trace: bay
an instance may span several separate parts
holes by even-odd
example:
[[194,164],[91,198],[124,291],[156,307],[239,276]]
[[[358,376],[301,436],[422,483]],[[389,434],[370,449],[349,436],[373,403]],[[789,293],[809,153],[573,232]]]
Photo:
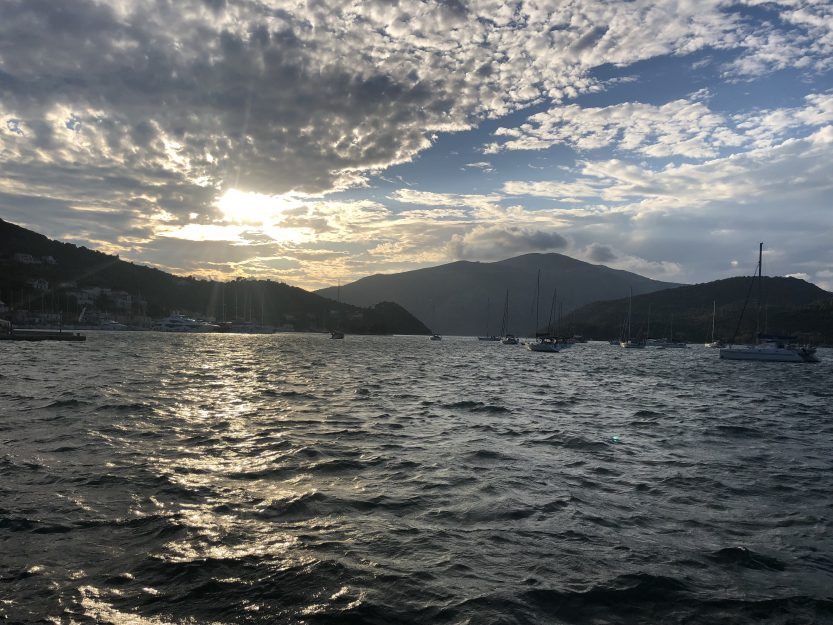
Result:
[[833,623],[833,498],[833,352],[822,349],[817,365],[720,361],[715,350],[624,350],[600,343],[580,344],[560,354],[543,354],[468,338],[355,337],[336,342],[323,335],[185,335],[91,332],[86,344],[0,344],[0,618],[18,623],[635,623]]

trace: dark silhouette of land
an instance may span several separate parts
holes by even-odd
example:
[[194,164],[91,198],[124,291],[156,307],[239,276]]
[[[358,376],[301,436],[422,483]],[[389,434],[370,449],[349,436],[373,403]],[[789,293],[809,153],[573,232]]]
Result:
[[[557,315],[595,301],[619,298],[629,293],[640,294],[673,287],[677,284],[653,280],[633,273],[584,262],[557,253],[539,254],[535,253],[489,263],[461,261],[429,268],[393,274],[377,274],[340,286],[341,300],[355,305],[366,306],[381,301],[397,302],[433,329],[443,334],[473,335],[494,334],[499,331],[506,289],[510,291],[510,330],[516,334],[532,334],[535,323],[534,305],[537,275],[541,270],[540,320],[546,321],[554,288],[558,289]],[[336,286],[316,291],[321,295],[332,298],[336,296]]]
[[75,322],[82,311],[90,318],[105,316],[136,326],[149,325],[152,319],[163,317],[175,311],[218,321],[234,321],[254,323],[301,331],[319,331],[337,327],[344,332],[379,334],[428,334],[428,328],[398,304],[381,301],[367,308],[332,300],[280,282],[243,279],[224,282],[172,275],[161,270],[124,261],[113,256],[68,243],[60,242],[0,219],[0,299],[8,309],[4,315],[14,317],[17,323],[46,322],[53,326],[60,315],[62,322]]

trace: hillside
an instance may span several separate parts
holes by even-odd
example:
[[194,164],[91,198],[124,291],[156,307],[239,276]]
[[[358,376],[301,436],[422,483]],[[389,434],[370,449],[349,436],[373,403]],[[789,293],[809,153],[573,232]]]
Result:
[[[750,277],[738,277],[682,287],[632,297],[632,331],[636,336],[646,337],[650,320],[650,338],[669,337],[673,316],[673,335],[675,339],[693,342],[703,342],[711,336],[713,301],[716,307],[715,324],[715,336],[729,341],[735,331],[750,284]],[[760,315],[760,330],[775,334],[799,335],[816,342],[833,343],[833,294],[800,279],[780,277],[763,277],[763,304]],[[566,319],[565,330],[600,339],[618,338],[627,312],[628,304],[627,298],[617,300],[592,303],[577,310]],[[737,338],[738,342],[751,340],[755,333],[757,309],[755,289],[746,311]]]
[[[380,333],[425,334],[428,328],[398,305],[388,302],[364,308],[336,302],[299,288],[272,281],[239,279],[228,283],[175,276],[160,270],[123,261],[119,258],[72,244],[59,242],[0,219],[0,299],[10,307],[41,312],[63,312],[66,319],[76,318],[82,306],[79,302],[85,289],[96,287],[130,294],[129,305],[118,316],[134,320],[163,317],[176,310],[218,320],[248,320],[300,330],[320,330],[336,326],[350,333]],[[95,305],[104,312],[114,312],[114,295],[105,293],[97,297]],[[45,281],[46,288],[39,288],[31,283],[39,279]]]
[[[506,290],[510,290],[510,331],[516,334],[530,334],[535,324],[534,304],[537,274],[541,271],[540,319],[547,319],[554,287],[558,289],[558,299],[566,312],[594,301],[623,297],[632,289],[635,294],[648,293],[678,285],[653,280],[628,272],[588,263],[555,253],[545,254],[530,254],[490,263],[460,261],[435,267],[394,274],[377,274],[340,287],[340,300],[359,306],[368,306],[380,301],[392,301],[401,305],[432,328],[441,333],[462,335],[497,334],[500,329]],[[316,292],[331,298],[337,298],[337,288],[331,287]]]

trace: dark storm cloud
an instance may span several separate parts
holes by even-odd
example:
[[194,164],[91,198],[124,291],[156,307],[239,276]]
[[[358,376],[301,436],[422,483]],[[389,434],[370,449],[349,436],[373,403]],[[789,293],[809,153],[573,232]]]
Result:
[[[199,17],[192,3],[156,3],[120,16],[111,7],[83,0],[72,4],[38,1],[15,2],[5,8],[0,33],[4,61],[4,108],[21,118],[27,141],[20,140],[22,151],[57,151],[65,137],[56,137],[55,125],[44,121],[58,106],[65,107],[67,120],[96,145],[79,159],[94,163],[112,155],[129,167],[153,168],[153,164],[169,161],[172,142],[182,163],[177,176],[194,179],[204,176],[226,186],[271,193],[293,190],[312,192],[323,191],[356,178],[343,173],[398,161],[421,148],[431,118],[449,110],[451,101],[435,97],[430,84],[397,81],[388,75],[353,68],[309,36],[310,24],[298,19],[275,20],[266,10],[250,12],[248,27],[237,33]],[[155,181],[154,171],[144,171],[136,178],[139,184]],[[210,2],[211,11],[220,11],[222,3]],[[258,20],[270,18],[269,26]]]
[[485,227],[480,226],[463,235],[454,235],[449,245],[450,257],[461,259],[468,259],[491,260],[505,258],[513,255],[534,252],[545,252],[563,250],[568,247],[569,243],[563,236],[556,232],[509,226],[501,226]]
[[617,259],[617,255],[612,250],[609,246],[598,244],[592,244],[588,250],[588,255],[591,260],[601,263],[605,263],[613,261]]

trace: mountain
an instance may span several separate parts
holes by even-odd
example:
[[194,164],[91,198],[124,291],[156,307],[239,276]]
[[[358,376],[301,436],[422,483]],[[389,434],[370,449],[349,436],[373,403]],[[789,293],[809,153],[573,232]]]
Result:
[[[506,289],[510,290],[510,330],[516,334],[530,334],[535,324],[535,297],[537,273],[541,271],[539,325],[545,325],[548,316],[554,288],[558,287],[558,299],[565,313],[575,308],[594,301],[622,297],[632,289],[635,295],[678,286],[671,283],[655,281],[633,273],[584,262],[556,253],[544,254],[529,254],[491,263],[460,261],[434,267],[395,274],[376,274],[340,287],[340,300],[359,306],[368,306],[380,301],[392,301],[401,305],[431,328],[443,334],[458,335],[495,334],[499,333]],[[330,287],[316,292],[332,299],[336,297],[336,287]]]
[[[149,319],[163,317],[176,310],[219,320],[246,320],[303,330],[320,330],[336,327],[350,333],[392,334],[427,334],[429,329],[400,306],[390,302],[381,302],[365,308],[337,302],[299,288],[267,280],[235,280],[227,283],[172,275],[161,270],[139,265],[80,246],[56,241],[0,219],[0,300],[22,315],[24,310],[40,314],[63,312],[66,319],[76,318],[83,307],[96,308],[111,316],[136,323],[147,323]],[[85,298],[95,298],[88,304],[84,304]]]
[[[650,338],[670,338],[672,318],[674,339],[700,344],[711,337],[713,301],[716,306],[715,337],[730,340],[735,332],[750,285],[750,277],[737,277],[705,283],[679,287],[632,297],[632,334],[645,337],[650,323]],[[783,277],[764,277],[762,283],[762,305],[760,315],[760,330],[765,333],[802,336],[817,343],[833,343],[833,294],[803,280]],[[628,308],[627,298],[592,303],[573,312],[566,320],[565,330],[600,339],[618,339]],[[736,338],[738,342],[750,341],[754,337],[757,318],[756,288],[744,313],[742,323]]]

